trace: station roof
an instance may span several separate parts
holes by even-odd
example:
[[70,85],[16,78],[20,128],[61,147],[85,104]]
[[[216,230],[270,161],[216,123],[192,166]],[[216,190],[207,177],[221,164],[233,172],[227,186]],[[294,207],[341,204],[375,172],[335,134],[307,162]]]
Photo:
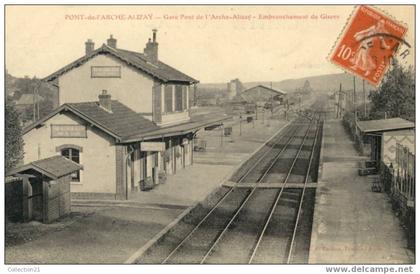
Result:
[[25,134],[43,123],[58,113],[68,111],[93,125],[112,136],[120,140],[125,137],[140,133],[141,132],[159,129],[155,124],[147,119],[142,115],[138,113],[116,100],[111,100],[112,111],[107,111],[100,106],[98,102],[65,103],[41,119],[23,129],[23,134]]
[[23,134],[29,133],[29,131],[42,125],[49,119],[59,113],[66,112],[70,112],[118,140],[118,142],[126,143],[178,135],[190,132],[194,130],[226,120],[231,117],[218,112],[214,113],[194,114],[189,121],[175,125],[163,126],[159,126],[144,117],[142,114],[138,113],[116,100],[112,100],[112,111],[107,111],[100,106],[97,102],[65,103],[46,116],[23,129]]
[[198,80],[195,79],[168,65],[160,61],[154,64],[149,61],[144,54],[137,52],[117,48],[113,48],[105,44],[103,45],[91,53],[76,60],[43,79],[46,82],[52,81],[63,74],[85,63],[92,58],[100,54],[104,54],[112,56],[116,58],[137,70],[147,74],[163,82],[183,82],[192,84],[193,83],[198,83]]
[[61,177],[72,173],[81,169],[82,169],[82,166],[60,155],[51,157],[35,161],[30,163],[14,169],[8,172],[7,176],[17,175],[21,173],[23,174],[28,171],[34,170],[52,179],[57,179]]
[[408,129],[412,129],[416,128],[414,123],[404,119],[400,118],[391,118],[389,119],[370,120],[366,121],[358,121],[357,124],[358,127],[362,133],[367,133],[382,132],[400,130]]

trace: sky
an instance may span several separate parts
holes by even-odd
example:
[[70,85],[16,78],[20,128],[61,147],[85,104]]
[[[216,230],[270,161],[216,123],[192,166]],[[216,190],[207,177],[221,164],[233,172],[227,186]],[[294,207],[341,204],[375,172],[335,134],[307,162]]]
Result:
[[[154,28],[158,29],[157,38],[159,45],[159,59],[193,77],[203,83],[226,82],[237,77],[243,82],[258,81],[274,81],[333,73],[339,73],[344,71],[330,63],[327,59],[355,6],[279,6],[6,6],[5,42],[6,50],[6,67],[9,73],[16,77],[28,76],[45,77],[84,55],[85,41],[89,38],[95,42],[95,48],[101,46],[112,33],[117,40],[117,47],[142,52],[144,47]],[[410,44],[414,45],[414,6],[381,6],[377,7],[408,27],[406,39]],[[413,52],[406,60],[409,64],[414,62]],[[282,16],[276,19],[261,19],[270,16]]]

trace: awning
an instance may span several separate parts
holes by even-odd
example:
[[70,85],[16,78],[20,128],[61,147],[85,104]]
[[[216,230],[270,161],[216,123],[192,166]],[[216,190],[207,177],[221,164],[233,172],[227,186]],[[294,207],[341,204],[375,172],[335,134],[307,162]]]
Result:
[[391,131],[408,129],[412,129],[416,128],[414,123],[404,119],[400,118],[391,118],[389,119],[372,120],[364,121],[357,121],[357,126],[360,131],[365,134],[370,133],[379,133],[389,131]]
[[189,122],[172,126],[165,127],[157,130],[155,130],[134,136],[131,136],[123,140],[122,139],[122,143],[128,143],[132,142],[149,140],[180,135],[182,134],[186,134],[190,132],[195,131],[208,126],[216,124],[222,124],[222,122],[226,120],[231,119],[231,116],[223,115],[219,115],[210,118],[209,115],[203,115],[201,116],[193,117]]
[[16,168],[7,173],[6,175],[9,176],[19,175],[32,170],[36,171],[54,180],[82,169],[82,166],[60,155],[47,158],[36,161],[30,163]]

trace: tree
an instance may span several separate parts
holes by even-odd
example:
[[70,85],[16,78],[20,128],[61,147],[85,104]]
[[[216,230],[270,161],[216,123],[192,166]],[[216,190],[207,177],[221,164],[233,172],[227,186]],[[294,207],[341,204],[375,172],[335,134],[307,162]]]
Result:
[[17,165],[23,158],[23,145],[22,132],[19,115],[15,108],[14,104],[9,100],[7,99],[5,109],[5,166],[6,172]]
[[383,80],[382,83],[377,91],[370,91],[369,98],[371,99],[372,105],[370,117],[371,119],[384,118],[386,113],[387,118],[396,117],[401,117],[408,120],[413,121],[415,120],[415,84],[413,67],[404,68],[395,60],[390,69]]

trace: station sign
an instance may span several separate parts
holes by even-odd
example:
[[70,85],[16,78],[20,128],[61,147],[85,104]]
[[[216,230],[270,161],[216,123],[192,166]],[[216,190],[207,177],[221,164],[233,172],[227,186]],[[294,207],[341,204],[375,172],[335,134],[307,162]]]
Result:
[[87,131],[86,126],[82,125],[62,125],[54,124],[56,125],[51,125],[51,138],[87,138]]
[[140,150],[143,151],[165,151],[166,149],[165,143],[163,142],[141,142],[140,145]]

